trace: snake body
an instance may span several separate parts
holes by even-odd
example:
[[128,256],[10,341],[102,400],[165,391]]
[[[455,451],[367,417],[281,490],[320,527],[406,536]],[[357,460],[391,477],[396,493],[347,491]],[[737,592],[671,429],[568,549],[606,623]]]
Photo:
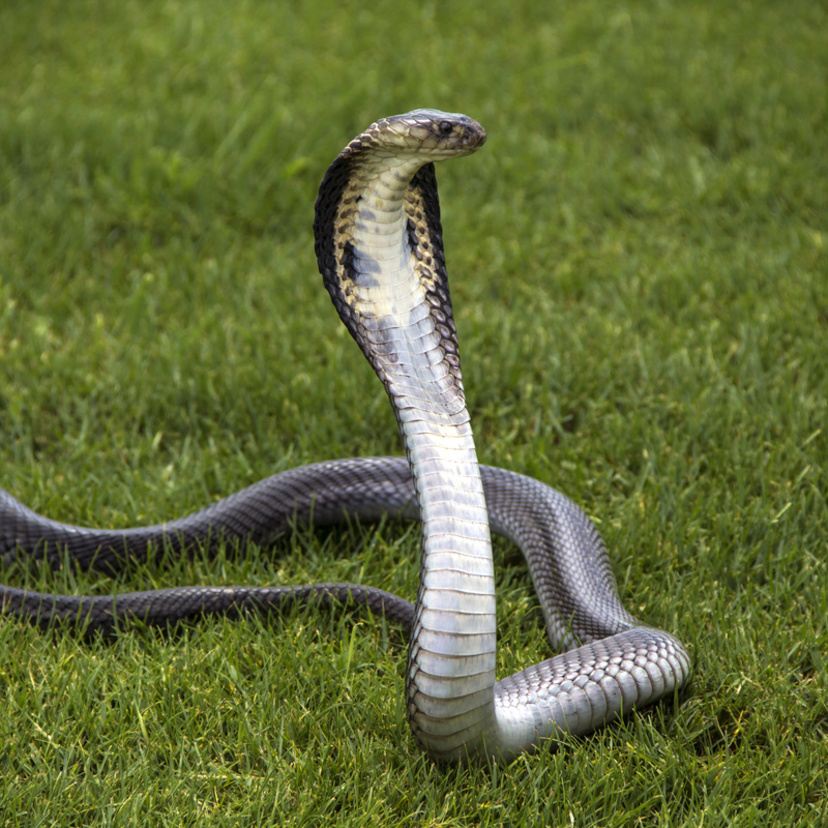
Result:
[[[485,140],[484,128],[467,116],[420,109],[375,122],[336,157],[320,185],[314,227],[319,268],[333,304],[387,390],[402,434],[407,457],[332,461],[294,469],[261,482],[189,516],[162,525],[123,530],[92,530],[49,521],[0,490],[0,551],[13,558],[24,552],[54,558],[63,550],[80,565],[113,568],[126,556],[146,554],[147,546],[165,546],[175,551],[240,539],[264,543],[289,530],[293,522],[322,525],[341,521],[345,512],[373,520],[386,513],[422,521],[422,555],[417,604],[373,588],[350,584],[318,584],[305,587],[184,587],[115,596],[54,596],[0,586],[3,611],[47,626],[57,619],[75,619],[87,630],[112,628],[119,620],[137,616],[155,625],[201,615],[281,608],[296,601],[356,602],[403,624],[411,631],[406,681],[407,713],[415,740],[436,759],[450,762],[488,755],[507,760],[561,733],[585,734],[623,713],[675,692],[690,676],[690,658],[671,634],[640,624],[621,604],[604,545],[588,518],[572,501],[537,480],[478,464],[466,405],[444,257],[434,162],[474,152]],[[495,676],[495,591],[490,530],[514,540],[526,557],[553,646],[568,651],[496,683]]]

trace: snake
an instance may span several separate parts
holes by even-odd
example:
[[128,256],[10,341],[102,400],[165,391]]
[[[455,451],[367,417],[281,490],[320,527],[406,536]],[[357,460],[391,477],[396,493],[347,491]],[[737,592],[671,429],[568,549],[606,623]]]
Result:
[[[478,464],[463,383],[456,330],[447,276],[434,162],[469,155],[485,144],[486,132],[476,120],[462,114],[422,109],[376,121],[340,151],[323,177],[315,207],[314,232],[318,268],[337,312],[385,387],[401,433],[406,456],[341,459],[299,467],[275,475],[185,517],[162,524],[126,529],[90,529],[49,520],[0,489],[0,551],[6,564],[34,557],[111,571],[154,548],[179,553],[235,542],[267,544],[298,525],[330,526],[352,516],[371,522],[387,515],[421,522],[420,580],[415,603],[371,586],[338,583],[270,587],[188,586],[107,596],[54,595],[0,585],[0,612],[45,627],[64,622],[90,632],[111,632],[133,618],[150,625],[167,625],[214,614],[237,616],[251,612],[280,611],[299,602],[361,605],[409,630],[404,703],[414,740],[437,762],[509,761],[546,743],[586,734],[633,710],[678,693],[692,674],[689,653],[673,635],[638,621],[622,605],[604,542],[582,508],[543,482],[514,472]],[[496,600],[491,533],[502,535],[522,550],[545,620],[547,635],[558,655],[496,681]]]

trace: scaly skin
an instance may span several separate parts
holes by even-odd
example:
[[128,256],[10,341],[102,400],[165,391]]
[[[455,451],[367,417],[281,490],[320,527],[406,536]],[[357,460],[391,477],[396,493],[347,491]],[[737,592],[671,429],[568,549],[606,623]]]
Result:
[[[690,675],[690,659],[681,644],[667,633],[641,625],[621,605],[604,547],[594,527],[576,505],[542,483],[502,470],[478,466],[466,403],[444,258],[434,162],[471,153],[485,142],[484,129],[469,117],[426,109],[377,121],[336,157],[321,184],[314,224],[318,265],[337,311],[385,386],[401,429],[410,469],[401,458],[370,458],[318,464],[277,475],[190,516],[160,526],[107,531],[71,527],[41,518],[0,489],[0,548],[10,558],[25,552],[54,557],[61,548],[82,564],[114,569],[123,555],[140,555],[149,545],[184,549],[243,538],[263,543],[288,529],[292,519],[321,525],[338,521],[345,512],[373,520],[385,512],[421,519],[423,542],[420,583],[416,605],[379,590],[344,583],[264,589],[187,587],[103,598],[53,596],[0,587],[3,611],[47,625],[59,619],[76,620],[85,630],[112,630],[119,621],[137,617],[156,625],[206,614],[278,609],[305,600],[362,604],[412,629],[406,683],[407,712],[415,738],[436,760],[457,761],[488,755],[507,760],[561,733],[584,734],[632,709],[673,693]],[[489,526],[523,549],[554,646],[576,648],[495,683],[495,595]]]

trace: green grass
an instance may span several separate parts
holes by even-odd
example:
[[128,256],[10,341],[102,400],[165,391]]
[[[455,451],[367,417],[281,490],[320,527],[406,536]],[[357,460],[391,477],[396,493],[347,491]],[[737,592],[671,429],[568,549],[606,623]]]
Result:
[[[336,151],[375,118],[425,105],[469,113],[486,125],[491,138],[480,154],[439,167],[446,245],[469,400],[481,460],[539,477],[584,504],[608,542],[625,601],[643,619],[676,632],[693,652],[696,674],[687,695],[589,737],[499,768],[441,770],[419,753],[407,732],[401,698],[406,637],[392,625],[306,610],[274,623],[208,621],[171,636],[136,628],[108,643],[0,623],[0,824],[9,826],[230,825],[812,826],[828,823],[828,570],[828,263],[827,12],[821,3],[600,2],[395,4],[238,2],[5,2],[0,20],[0,485],[50,517],[91,525],[127,525],[172,518],[284,468],[333,457],[401,452],[385,395],[333,311],[316,271],[310,226],[317,184]],[[354,579],[413,596],[417,573],[417,532],[389,524],[298,536],[247,557],[137,565],[115,581],[71,572],[6,572],[4,582],[66,592],[109,592],[185,583],[277,583]],[[498,547],[501,676],[548,656],[537,605],[514,549]]]

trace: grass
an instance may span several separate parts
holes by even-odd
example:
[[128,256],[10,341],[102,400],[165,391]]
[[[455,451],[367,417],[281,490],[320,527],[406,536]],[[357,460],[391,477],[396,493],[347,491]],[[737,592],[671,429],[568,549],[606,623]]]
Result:
[[[171,636],[136,628],[107,643],[0,623],[0,824],[31,826],[205,825],[814,826],[827,820],[828,460],[828,191],[825,8],[815,3],[511,3],[421,5],[318,3],[313,8],[260,1],[6,2],[0,15],[0,485],[50,517],[89,525],[129,525],[175,517],[286,467],[332,457],[400,452],[394,421],[379,385],[334,314],[316,272],[310,228],[315,189],[334,153],[376,117],[423,106],[468,112],[487,126],[491,138],[480,154],[439,168],[447,252],[470,406],[481,460],[538,476],[585,505],[608,542],[625,601],[642,618],[676,632],[693,651],[696,674],[687,695],[594,735],[502,768],[440,769],[416,751],[400,703],[406,638],[391,625],[305,610],[274,623],[209,621]],[[70,571],[6,572],[4,582],[66,592],[109,592],[185,583],[277,583],[354,579],[412,596],[416,581],[417,532],[389,524],[298,535],[270,549],[191,562],[155,560],[112,580]],[[548,656],[528,578],[510,548],[498,547],[501,676]]]

